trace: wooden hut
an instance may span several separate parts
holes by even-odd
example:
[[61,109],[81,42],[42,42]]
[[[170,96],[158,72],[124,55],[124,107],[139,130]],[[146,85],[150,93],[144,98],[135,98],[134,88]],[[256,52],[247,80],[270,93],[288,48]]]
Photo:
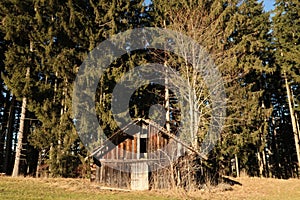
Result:
[[[185,149],[199,153],[162,127],[151,120],[143,119],[138,118],[134,120],[123,128],[112,135],[97,148],[95,148],[91,155],[101,162],[101,166],[95,170],[95,179],[99,182],[114,187],[136,190],[148,190],[150,187],[150,180],[153,180],[153,175],[160,176],[159,172],[163,167],[168,165],[175,159],[182,155]],[[165,187],[164,184],[160,184],[159,188]]]

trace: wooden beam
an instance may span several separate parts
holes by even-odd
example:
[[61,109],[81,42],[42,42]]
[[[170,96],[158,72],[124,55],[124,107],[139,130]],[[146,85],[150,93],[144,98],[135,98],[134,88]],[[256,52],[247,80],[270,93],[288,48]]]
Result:
[[191,151],[195,153],[201,157],[202,159],[207,160],[208,160],[208,157],[199,152],[189,145],[182,141],[176,136],[172,134],[164,128],[152,121],[145,119],[147,120],[143,120],[149,124],[150,124],[154,126],[158,129],[163,133],[169,137],[173,139],[177,142],[182,144],[185,147]]

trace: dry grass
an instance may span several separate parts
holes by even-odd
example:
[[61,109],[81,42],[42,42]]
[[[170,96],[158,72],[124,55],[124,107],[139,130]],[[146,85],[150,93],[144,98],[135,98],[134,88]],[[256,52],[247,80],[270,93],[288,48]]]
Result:
[[113,200],[126,199],[124,200],[130,199],[149,200],[154,198],[159,200],[172,199],[177,199],[169,195],[160,195],[159,193],[143,192],[132,192],[118,191],[102,190],[99,185],[91,183],[87,180],[79,179],[74,179],[52,178],[46,179],[24,178],[18,177],[20,178],[2,177],[0,175],[0,199],[10,199],[25,200],[34,199],[49,200],[55,199],[64,200],[68,199],[77,200],[87,200],[108,199]]
[[90,183],[89,180],[77,179],[64,179],[60,178],[56,179],[14,178],[0,176],[0,199],[41,199],[45,200],[52,199],[89,199],[93,200],[100,199],[137,199],[141,200],[146,199],[155,199],[159,200],[166,199],[213,199],[217,200],[236,199],[273,199],[291,199],[300,199],[300,179],[279,180],[277,179],[253,178],[238,178],[233,180],[240,182],[242,186],[237,185],[230,187],[226,184],[222,184],[216,187],[207,186],[204,190],[187,193],[182,190],[166,190],[152,191],[134,192],[103,190],[98,184]]
[[242,186],[236,185],[232,186],[231,190],[225,189],[225,192],[222,187],[219,190],[215,188],[208,190],[197,192],[190,193],[189,195],[191,199],[201,199],[228,200],[239,200],[243,199],[256,200],[300,200],[300,179],[290,179],[286,180],[278,179],[256,178],[242,177],[244,178],[230,178],[242,184]]

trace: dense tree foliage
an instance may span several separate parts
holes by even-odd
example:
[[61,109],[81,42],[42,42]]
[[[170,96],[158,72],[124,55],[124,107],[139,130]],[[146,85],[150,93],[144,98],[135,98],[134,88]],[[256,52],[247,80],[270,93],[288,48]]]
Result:
[[287,177],[299,175],[299,162],[300,158],[299,145],[299,120],[298,116],[299,86],[299,49],[300,43],[299,36],[300,30],[299,25],[300,5],[298,1],[282,1],[278,0],[274,11],[272,33],[273,37],[274,59],[274,63],[276,70],[272,80],[270,80],[273,86],[273,92],[271,100],[274,106],[273,111],[270,136],[270,148],[272,152],[271,161],[273,165],[272,169],[277,177]]
[[[226,95],[226,111],[225,124],[216,148],[210,153],[208,164],[218,173],[229,175],[238,175],[237,166],[251,176],[271,176],[285,178],[298,176],[299,160],[296,153],[299,148],[299,66],[300,5],[298,1],[283,1],[277,0],[273,18],[263,8],[263,4],[256,0],[212,0],[192,1],[186,0],[176,1],[154,0],[147,4],[141,0],[82,1],[78,0],[51,1],[35,0],[3,0],[0,4],[0,18],[1,22],[0,35],[0,171],[8,174],[12,173],[14,158],[17,153],[17,141],[21,138],[22,148],[18,173],[33,175],[42,169],[52,176],[75,177],[88,175],[89,161],[84,158],[89,154],[76,133],[72,113],[72,104],[73,84],[80,66],[90,51],[103,41],[117,33],[130,29],[152,26],[181,32],[190,37],[204,47],[215,63],[222,76],[220,83],[224,83]],[[117,82],[128,70],[145,63],[154,62],[169,66],[190,80],[189,84],[199,92],[202,78],[194,75],[190,65],[172,53],[147,48],[129,53],[114,61],[99,81],[95,103],[100,125],[108,136],[117,130],[110,108],[112,92]],[[130,100],[130,113],[132,118],[150,118],[149,108],[155,104],[168,105],[170,127],[165,127],[175,133],[181,120],[178,99],[165,87],[148,84],[135,91]],[[210,95],[205,87],[195,96],[188,96],[191,102],[202,101],[201,106],[190,108],[190,119],[202,125],[188,128],[191,133],[196,129],[197,135],[192,135],[191,145],[199,150],[211,118]],[[26,98],[26,116],[22,119],[21,108]],[[183,43],[182,50],[187,50]]]

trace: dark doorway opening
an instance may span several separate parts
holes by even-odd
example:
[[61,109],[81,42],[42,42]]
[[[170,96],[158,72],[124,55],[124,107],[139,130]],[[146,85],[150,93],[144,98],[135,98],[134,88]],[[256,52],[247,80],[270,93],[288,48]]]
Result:
[[147,138],[140,138],[140,153],[147,153]]

